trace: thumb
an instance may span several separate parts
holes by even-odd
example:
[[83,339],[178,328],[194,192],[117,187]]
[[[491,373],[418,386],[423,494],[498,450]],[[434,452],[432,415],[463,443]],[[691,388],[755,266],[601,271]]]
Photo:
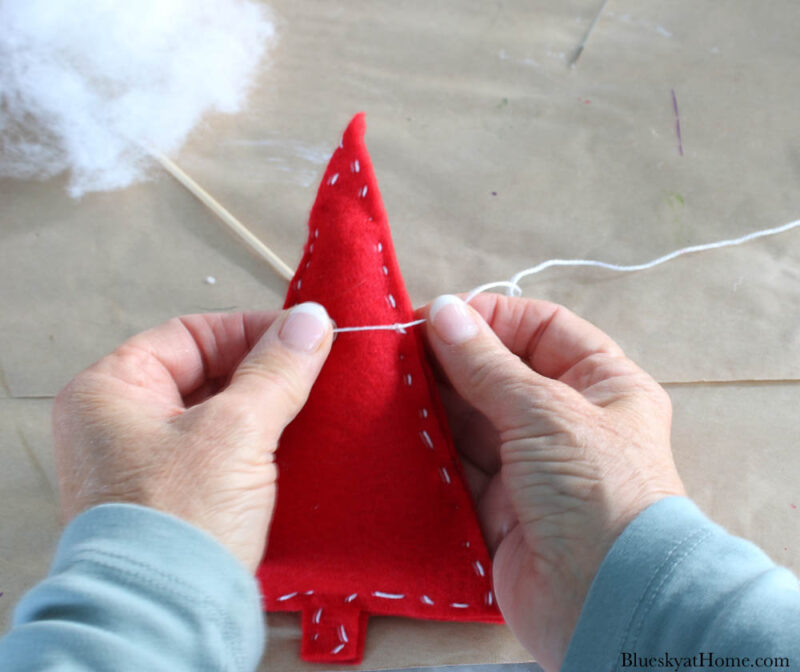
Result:
[[257,415],[269,424],[265,429],[279,433],[291,422],[304,405],[311,389],[331,349],[332,337],[332,323],[324,307],[316,302],[305,302],[297,305],[281,314],[271,325],[236,369],[226,390],[218,396],[251,410],[257,409]]
[[562,384],[537,373],[507,348],[477,311],[455,295],[442,295],[433,301],[428,311],[427,335],[430,346],[452,385],[462,398],[486,416],[499,432],[519,427],[523,423],[528,424],[537,419],[546,420],[561,400],[574,392]]

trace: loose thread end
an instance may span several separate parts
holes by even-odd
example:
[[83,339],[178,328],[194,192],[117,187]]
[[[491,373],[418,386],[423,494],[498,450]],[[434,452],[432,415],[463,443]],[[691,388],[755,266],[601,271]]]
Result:
[[[620,272],[633,272],[649,269],[683,255],[739,245],[760,238],[779,234],[800,226],[800,220],[796,220],[774,228],[757,230],[737,238],[696,245],[679,249],[645,263],[626,266],[593,260],[569,259],[551,259],[517,273],[508,281],[501,281],[484,284],[472,290],[465,300],[466,304],[470,302],[479,294],[491,289],[504,287],[508,296],[523,296],[523,291],[519,283],[524,278],[555,266],[580,266],[597,267]],[[424,323],[427,319],[420,319],[405,323],[352,327],[334,328],[334,333],[382,330],[390,330],[403,335],[407,334],[407,328]]]

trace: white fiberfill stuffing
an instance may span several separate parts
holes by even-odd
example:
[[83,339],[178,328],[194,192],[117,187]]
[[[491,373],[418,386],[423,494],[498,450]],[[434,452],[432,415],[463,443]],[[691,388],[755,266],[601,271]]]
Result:
[[149,163],[147,147],[165,153],[176,151],[206,111],[233,113],[239,111],[262,56],[275,38],[274,27],[264,6],[245,0],[57,0],[0,0],[0,176],[47,178],[68,169],[70,175],[69,192],[76,197],[86,192],[124,187],[143,177]]

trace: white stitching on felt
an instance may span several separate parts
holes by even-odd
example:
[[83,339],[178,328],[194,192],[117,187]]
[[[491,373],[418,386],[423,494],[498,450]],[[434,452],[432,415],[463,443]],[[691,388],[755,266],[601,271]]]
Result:
[[335,185],[338,179],[339,175],[339,173],[334,173],[327,181],[328,185]]
[[344,644],[340,644],[334,648],[331,652],[333,654],[337,654],[341,652],[345,647],[345,645]]
[[368,186],[364,185],[360,191],[359,189],[358,196],[360,198],[365,198],[368,192]]
[[[434,450],[434,443],[428,431],[424,429],[419,432],[422,443],[431,450]],[[443,466],[439,471],[443,482],[448,485],[453,482],[447,468]],[[485,577],[485,570],[479,560],[475,560],[472,567],[478,576]],[[371,594],[377,597],[382,597],[392,599],[402,599],[404,595],[388,594],[376,591]],[[392,294],[388,293],[386,298],[390,306],[396,310],[397,302]],[[428,595],[422,595],[419,599],[423,604],[434,605],[434,601]],[[453,608],[465,609],[469,608],[470,604],[454,602],[449,605]],[[411,373],[406,373],[404,377],[407,386],[411,387],[413,383],[413,377]],[[428,419],[429,411],[424,407],[419,410],[420,419]],[[384,276],[388,278],[389,272],[385,262],[381,267]],[[381,253],[383,249],[382,243],[378,242],[375,247],[377,252]],[[366,194],[367,188],[366,185],[360,194],[363,198]],[[491,605],[491,590],[486,597]],[[403,353],[399,353],[399,358],[402,362],[405,358]],[[467,548],[471,547],[468,541],[463,544]],[[373,221],[371,216],[368,221]]]
[[[330,652],[335,655],[341,652],[349,641],[344,625],[340,624],[338,628],[339,638],[341,643]],[[398,600],[406,598],[406,594],[397,594],[380,591],[373,591],[372,595],[377,598]],[[419,433],[422,442],[430,449],[434,450],[434,442],[427,430],[422,429]],[[485,569],[479,560],[475,560],[472,564],[474,570],[479,577],[486,577]],[[452,479],[446,467],[440,467],[439,472],[444,484],[452,484]],[[311,619],[315,624],[319,625],[323,614],[323,608],[319,607]],[[392,308],[397,309],[397,302],[392,294],[388,293],[386,297],[387,301]],[[424,604],[431,606],[436,603],[427,595],[421,595],[419,599]],[[471,606],[467,603],[453,602],[448,606],[459,609],[465,609]],[[491,589],[485,595],[485,603],[491,607],[494,599]],[[277,601],[284,601],[297,596],[297,591],[278,597]],[[419,412],[419,417],[426,420],[429,416],[429,409],[422,407]],[[352,603],[357,597],[359,593],[354,593],[344,598],[344,603]],[[361,166],[356,159],[351,165],[351,172],[359,172]],[[406,383],[410,388],[413,383],[413,377],[411,373],[407,373],[404,377]],[[335,184],[340,174],[336,173],[327,181],[331,185]],[[359,192],[359,197],[365,197],[369,188],[365,185]],[[377,242],[374,249],[379,253],[383,252],[383,243]],[[386,264],[382,264],[381,269],[384,275],[388,278],[389,270]],[[298,278],[295,289],[300,290],[303,280]],[[309,254],[313,253],[315,243],[309,243]],[[312,233],[316,240],[319,236],[319,228]],[[319,639],[319,631],[312,636],[315,641]],[[467,548],[471,546],[469,541],[464,541],[463,546]],[[315,594],[313,589],[303,593],[307,595]],[[400,353],[399,360],[405,360],[404,354]],[[311,261],[305,264],[306,270]],[[373,221],[373,217],[369,217],[368,221]]]
[[350,166],[351,172],[357,173],[360,172],[360,164],[358,159],[355,159],[351,164]]
[[[428,431],[423,428],[419,434],[422,441],[429,449],[434,450],[434,443]],[[383,593],[379,591],[372,592],[373,596],[391,599],[402,599],[405,595]],[[451,484],[451,477],[446,467],[440,467],[440,474],[443,481],[447,484]],[[422,595],[419,599],[424,604],[431,606],[436,603],[427,595]],[[391,307],[397,309],[397,304],[393,295],[389,293],[386,298]],[[406,385],[411,387],[413,383],[413,377],[411,373],[406,373],[405,378]],[[483,566],[476,560],[473,566],[479,574],[483,576]],[[422,419],[427,419],[429,414],[428,409],[423,407],[420,411],[419,414]],[[467,608],[470,606],[465,603],[451,603],[450,607],[459,608]],[[389,274],[387,265],[383,264],[382,269],[383,274],[388,277]],[[378,242],[376,245],[376,251],[380,253],[383,249],[382,243]],[[401,361],[405,359],[405,355],[400,352],[399,357]],[[363,191],[363,195],[366,195],[366,185]],[[469,547],[469,542],[466,543],[467,547]],[[369,221],[373,221],[370,216]]]
[[[309,268],[311,261],[311,255],[314,253],[315,243],[309,241],[307,253],[309,257],[303,268],[303,273]],[[302,286],[302,277],[299,276],[295,284],[295,291],[300,291]],[[335,184],[338,178],[339,173],[335,173],[328,181],[328,184]],[[313,238],[316,239],[319,237],[319,228],[315,228],[313,232]]]
[[429,434],[426,430],[421,430],[420,435],[421,439],[426,446],[433,451],[434,447],[433,441]]

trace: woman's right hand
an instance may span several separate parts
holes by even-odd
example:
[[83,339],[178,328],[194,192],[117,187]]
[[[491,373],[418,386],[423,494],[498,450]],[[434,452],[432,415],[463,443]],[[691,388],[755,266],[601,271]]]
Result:
[[513,633],[547,671],[559,669],[592,581],[611,544],[640,512],[663,497],[686,494],[673,461],[670,445],[671,404],[668,395],[652,378],[631,361],[607,335],[561,306],[545,302],[485,294],[476,297],[470,306],[454,296],[441,297],[420,312],[429,318],[426,337],[446,379],[443,397],[489,547],[494,559],[494,585],[499,607]]

